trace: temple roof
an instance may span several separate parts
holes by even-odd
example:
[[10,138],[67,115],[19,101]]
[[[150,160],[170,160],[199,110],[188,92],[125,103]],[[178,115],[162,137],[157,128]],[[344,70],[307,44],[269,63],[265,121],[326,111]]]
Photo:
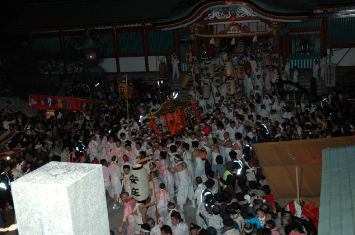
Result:
[[238,4],[253,7],[259,11],[267,15],[276,16],[308,16],[312,14],[316,8],[323,7],[331,7],[349,5],[355,5],[355,0],[291,0],[293,1],[285,0],[253,0],[233,1],[203,0],[198,2],[193,5],[187,5],[178,7],[171,13],[169,18],[160,21],[155,23],[157,25],[166,25],[173,24],[177,22],[192,18],[193,14],[200,9],[208,7],[212,7],[218,4],[223,5],[234,4]]
[[133,23],[148,22],[163,25],[183,20],[194,14],[195,11],[207,4],[215,4],[219,3],[222,5],[238,3],[255,7],[255,9],[270,15],[287,16],[308,16],[318,7],[330,7],[354,4],[355,0],[256,0],[234,1],[198,0],[156,0],[152,1],[142,0],[70,0],[34,0],[30,1],[20,0],[13,0],[11,1],[2,1],[2,6],[0,10],[0,28],[11,30],[39,29],[68,28],[91,26],[105,26],[123,23]]
[[2,18],[0,26],[5,29],[43,29],[48,28],[75,27],[97,25],[112,25],[116,23],[129,23],[150,22],[168,18],[169,14],[180,0],[160,0],[148,1],[138,0],[134,1],[130,0],[122,0],[110,1],[106,0],[76,1],[52,1],[48,3],[40,3],[21,5],[12,4],[8,3],[9,7],[2,8],[0,11]]

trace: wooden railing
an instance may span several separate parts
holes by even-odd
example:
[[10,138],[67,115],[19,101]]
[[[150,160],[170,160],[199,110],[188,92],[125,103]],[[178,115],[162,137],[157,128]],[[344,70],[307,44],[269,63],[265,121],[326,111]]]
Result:
[[290,63],[290,67],[292,68],[295,66],[302,69],[313,68],[315,59],[316,61],[317,59],[319,64],[320,62],[320,53],[290,53],[289,61]]

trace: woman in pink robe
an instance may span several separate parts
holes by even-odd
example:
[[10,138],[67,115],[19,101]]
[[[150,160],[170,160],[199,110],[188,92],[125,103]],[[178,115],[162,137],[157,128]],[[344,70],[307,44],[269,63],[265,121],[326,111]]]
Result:
[[124,225],[128,220],[128,225],[126,230],[126,234],[129,235],[133,235],[135,234],[134,223],[133,206],[136,201],[134,199],[130,198],[128,194],[124,193],[123,193],[121,197],[122,197],[122,202],[123,200],[126,204],[124,210],[123,220],[121,225],[118,230],[121,234]]

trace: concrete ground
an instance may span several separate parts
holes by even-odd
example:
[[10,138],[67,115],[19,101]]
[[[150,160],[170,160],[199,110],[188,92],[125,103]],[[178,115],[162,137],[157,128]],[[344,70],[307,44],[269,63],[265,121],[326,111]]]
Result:
[[[109,218],[110,230],[114,231],[116,235],[121,233],[118,233],[118,229],[122,222],[123,216],[124,206],[122,206],[118,209],[116,210],[112,209],[113,204],[112,201],[112,197],[111,199],[108,195],[106,198],[107,202],[108,214]],[[190,207],[191,201],[188,200],[187,203],[184,208],[184,214],[186,219],[186,223],[189,225],[191,223],[196,223],[195,217],[196,209],[194,209]],[[3,216],[6,221],[5,226],[6,228],[14,223],[14,210],[9,210],[5,212]],[[19,235],[18,231],[13,231],[11,232],[7,232],[6,235]],[[126,234],[126,229],[127,225],[125,225],[123,232],[120,234]],[[175,200],[176,202],[176,197]]]

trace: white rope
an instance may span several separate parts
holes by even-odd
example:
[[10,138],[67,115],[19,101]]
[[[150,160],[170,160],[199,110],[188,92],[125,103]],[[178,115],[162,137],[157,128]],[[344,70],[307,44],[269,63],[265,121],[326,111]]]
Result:
[[13,231],[18,229],[18,225],[16,224],[14,224],[6,228],[0,228],[0,232],[4,232]]

